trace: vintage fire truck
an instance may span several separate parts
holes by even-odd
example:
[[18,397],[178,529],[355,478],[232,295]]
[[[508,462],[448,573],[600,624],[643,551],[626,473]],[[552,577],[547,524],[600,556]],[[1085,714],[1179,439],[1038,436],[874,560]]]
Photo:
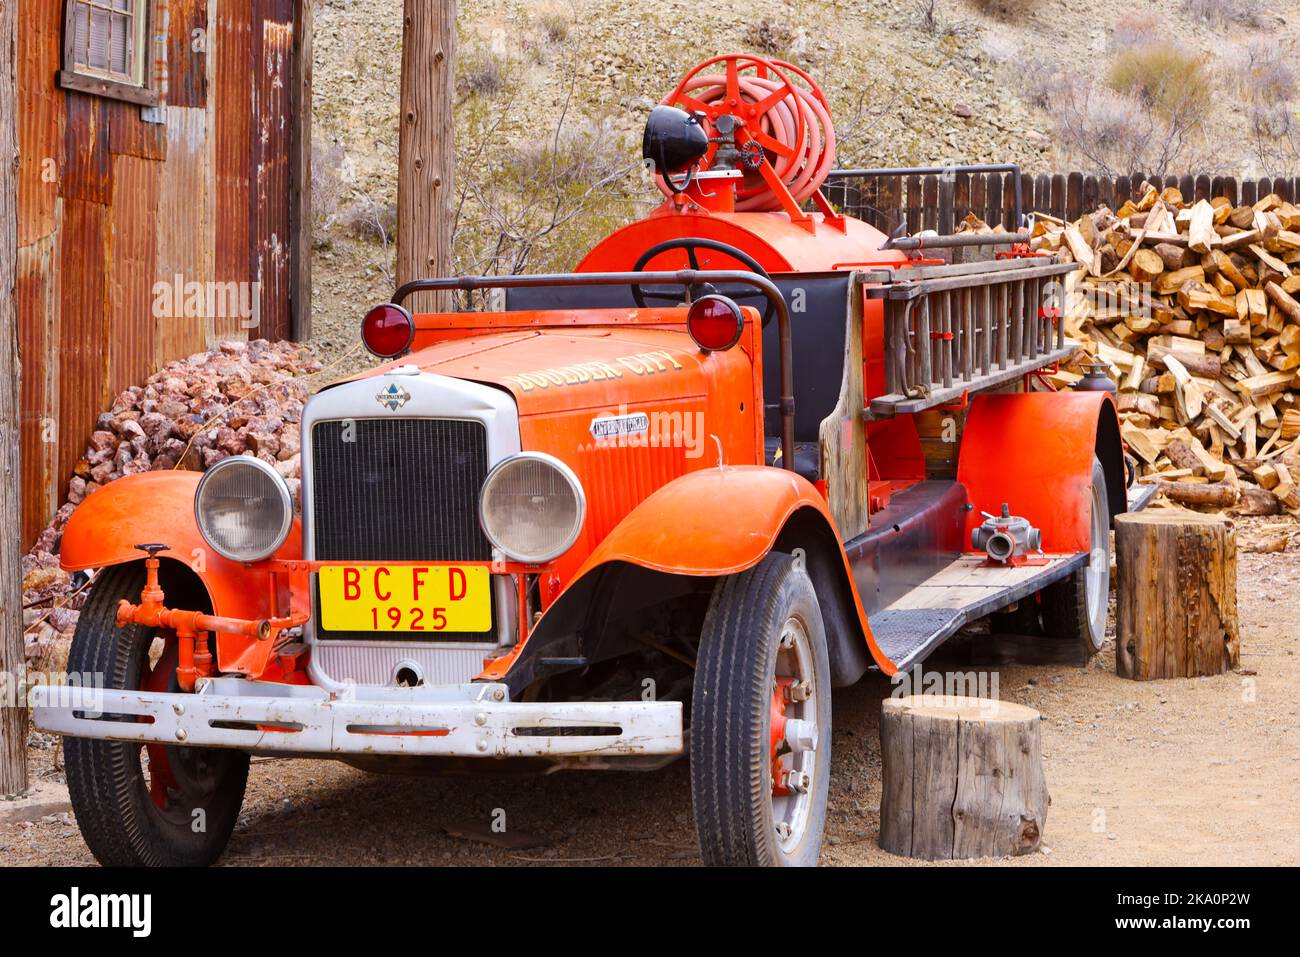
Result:
[[[112,864],[206,864],[219,857],[239,815],[251,753],[334,758],[371,771],[422,768],[437,774],[589,768],[651,769],[688,756],[698,846],[706,864],[807,865],[819,858],[828,796],[833,688],[911,668],[963,626],[1014,609],[1019,628],[1095,652],[1105,639],[1111,519],[1131,505],[1115,405],[1107,391],[1053,391],[1040,373],[1071,354],[1049,292],[1074,266],[1029,253],[1020,234],[993,238],[1007,246],[997,258],[952,264],[932,253],[970,238],[888,235],[838,211],[822,191],[834,165],[835,135],[824,95],[804,71],[784,62],[736,53],[701,63],[651,112],[643,148],[666,200],[657,211],[601,240],[568,274],[413,281],[363,318],[364,344],[387,364],[319,391],[302,414],[302,499],[297,502],[274,469],[251,455],[228,458],[201,475],[177,470],[128,476],[100,490],[74,513],[60,547],[65,569],[98,570],[72,646],[69,673],[102,676],[103,688],[42,686],[32,693],[36,726],[65,735],[68,790],[83,834],[97,859]],[[414,314],[407,304],[455,289],[489,294],[488,310]]]

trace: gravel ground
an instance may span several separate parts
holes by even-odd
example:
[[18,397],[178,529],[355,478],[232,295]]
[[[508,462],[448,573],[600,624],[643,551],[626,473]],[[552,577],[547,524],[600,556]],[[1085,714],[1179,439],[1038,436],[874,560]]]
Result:
[[[1300,552],[1239,555],[1242,661],[1240,671],[1213,678],[1135,683],[1115,677],[1113,642],[1088,667],[1014,666],[995,670],[1002,698],[1030,705],[1043,713],[1044,764],[1052,799],[1041,853],[1010,862],[1017,865],[1300,865],[1300,804],[1294,797],[1300,790],[1300,708],[1293,692],[1300,679],[1297,595],[1291,591]],[[444,779],[369,775],[332,762],[255,758],[243,816],[223,863],[235,865],[420,864],[451,865],[685,865],[697,861],[686,762],[648,773],[569,772],[533,779]],[[880,783],[879,704],[892,687],[878,676],[835,693],[833,775],[825,865],[912,864],[878,849]],[[92,864],[70,813],[54,740],[38,736],[32,743],[34,793],[24,801],[0,805],[0,865]],[[931,669],[961,668],[962,642],[954,641]],[[491,832],[492,820],[505,813],[507,845]],[[1259,521],[1248,523],[1245,538],[1262,533]]]

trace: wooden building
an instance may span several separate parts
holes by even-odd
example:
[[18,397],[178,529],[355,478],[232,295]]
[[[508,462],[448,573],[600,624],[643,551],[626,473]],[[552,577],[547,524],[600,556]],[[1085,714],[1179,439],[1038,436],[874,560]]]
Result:
[[17,122],[19,155],[16,292],[22,365],[21,430],[24,545],[29,543],[57,508],[98,415],[120,390],[141,382],[166,362],[231,338],[306,338],[310,312],[308,215],[310,170],[310,0],[17,0]]

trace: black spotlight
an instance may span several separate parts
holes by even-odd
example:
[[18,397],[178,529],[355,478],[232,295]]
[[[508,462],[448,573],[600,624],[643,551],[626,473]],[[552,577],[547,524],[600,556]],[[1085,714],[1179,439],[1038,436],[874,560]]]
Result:
[[655,170],[662,174],[679,174],[686,171],[705,155],[709,146],[708,136],[697,117],[675,107],[660,105],[653,108],[646,124],[643,142],[643,158],[654,163]]

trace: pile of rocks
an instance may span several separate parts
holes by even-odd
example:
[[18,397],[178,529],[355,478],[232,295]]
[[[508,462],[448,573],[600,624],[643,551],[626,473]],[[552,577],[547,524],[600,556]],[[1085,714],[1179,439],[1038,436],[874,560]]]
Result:
[[320,371],[320,363],[305,346],[258,341],[222,343],[219,348],[170,363],[141,386],[129,387],[98,420],[84,457],[76,464],[65,503],[22,561],[24,617],[28,656],[38,668],[59,668],[86,593],[75,594],[83,582],[59,568],[58,545],[66,524],[76,506],[109,482],[126,475],[177,468],[201,471],[231,455],[253,454],[276,467],[297,498],[300,484],[300,415],[309,392],[304,376]]

